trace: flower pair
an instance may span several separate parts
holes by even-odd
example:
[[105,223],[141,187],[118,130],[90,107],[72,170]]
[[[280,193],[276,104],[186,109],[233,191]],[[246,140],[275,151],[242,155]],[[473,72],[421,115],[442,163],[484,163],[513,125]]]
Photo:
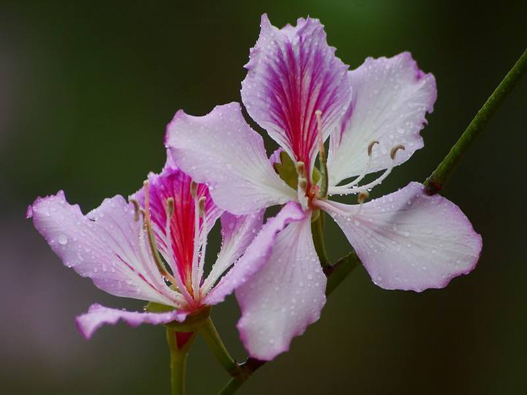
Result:
[[[63,193],[36,201],[29,209],[36,227],[66,264],[110,294],[155,302],[174,309],[166,312],[127,312],[95,305],[76,321],[87,338],[101,325],[122,319],[130,324],[183,322],[188,314],[218,303],[234,290],[243,314],[238,326],[243,343],[252,356],[266,361],[287,350],[293,337],[303,333],[308,325],[317,320],[325,303],[326,279],[313,241],[312,224],[325,210],[338,223],[375,283],[385,289],[421,290],[446,286],[452,277],[469,272],[475,266],[481,249],[481,238],[458,207],[440,196],[428,196],[421,184],[414,183],[379,199],[365,202],[369,191],[387,177],[394,167],[404,162],[424,144],[419,133],[437,97],[434,76],[422,73],[407,52],[392,58],[369,59],[353,72],[334,55],[334,49],[328,46],[322,24],[317,19],[299,19],[296,27],[274,28],[264,14],[260,36],[251,54],[241,92],[247,112],[281,146],[269,159],[261,136],[248,125],[237,102],[217,107],[206,116],[194,117],[179,111],[168,127],[166,139],[168,161],[161,175],[150,174],[145,186],[127,201],[119,196],[108,200],[84,217],[79,208],[68,204]],[[203,275],[208,234],[219,217],[222,225],[222,248],[208,276]],[[350,205],[329,201],[328,196],[358,194],[360,204]],[[279,214],[262,225],[265,208],[275,205],[284,205]],[[367,184],[361,183],[369,174],[382,171],[380,176]],[[330,138],[327,160],[324,143]]]

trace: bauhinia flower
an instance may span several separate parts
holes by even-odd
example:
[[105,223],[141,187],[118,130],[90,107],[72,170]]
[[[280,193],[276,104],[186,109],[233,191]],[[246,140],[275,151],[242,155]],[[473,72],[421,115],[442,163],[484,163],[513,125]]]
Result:
[[[121,195],[105,200],[100,207],[84,215],[78,205],[69,205],[62,191],[55,195],[38,199],[28,209],[28,217],[32,217],[35,226],[67,267],[71,267],[82,276],[91,278],[97,287],[115,296],[138,299],[158,304],[156,311],[134,312],[104,307],[94,303],[87,312],[76,319],[80,331],[88,339],[104,323],[114,324],[121,319],[133,327],[143,324],[164,324],[183,321],[190,314],[224,299],[225,295],[233,291],[232,282],[216,283],[226,273],[225,278],[250,276],[253,266],[258,267],[258,261],[266,259],[273,237],[291,220],[296,220],[302,212],[291,206],[267,224],[259,234],[263,219],[263,212],[256,211],[240,216],[224,212],[215,205],[206,186],[195,182],[175,166],[169,158],[161,175],[150,174],[142,189],[129,198],[128,203]],[[208,276],[203,276],[208,235],[215,222],[221,216],[223,245]],[[243,254],[252,241],[254,246]]]
[[[367,59],[362,66],[352,71],[334,55],[335,49],[328,46],[323,27],[317,19],[299,19],[297,25],[276,29],[264,14],[262,18],[260,37],[251,52],[247,76],[242,84],[241,96],[249,115],[276,141],[284,152],[274,153],[275,170],[265,151],[262,137],[247,124],[237,103],[219,106],[206,116],[196,117],[178,111],[168,129],[166,142],[178,166],[196,180],[209,186],[212,198],[220,208],[238,215],[246,215],[274,205],[292,202],[302,209],[303,215],[278,234],[269,258],[254,275],[235,290],[243,313],[238,325],[245,346],[254,357],[268,361],[288,349],[292,338],[303,333],[306,327],[318,319],[325,300],[326,280],[316,253],[311,232],[311,221],[323,210],[330,214],[343,230],[375,284],[383,288],[420,291],[445,287],[453,277],[470,272],[476,265],[482,246],[481,238],[463,213],[455,204],[440,196],[428,196],[421,184],[413,182],[398,191],[365,203],[368,192],[386,178],[394,168],[407,160],[424,145],[420,133],[436,99],[436,87],[433,75],[422,73],[408,52],[391,58]],[[358,194],[360,204],[348,205],[328,200],[328,196]],[[381,175],[367,184],[361,183],[367,175],[381,171]],[[330,136],[327,165],[324,142]],[[318,153],[321,165],[318,171],[314,164]]]

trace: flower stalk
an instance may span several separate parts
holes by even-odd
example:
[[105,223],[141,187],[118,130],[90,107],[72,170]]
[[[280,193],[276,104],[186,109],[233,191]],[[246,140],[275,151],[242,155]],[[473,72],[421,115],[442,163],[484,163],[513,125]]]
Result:
[[457,166],[461,161],[465,154],[477,138],[481,133],[488,122],[496,112],[527,70],[527,50],[525,50],[519,59],[508,73],[483,106],[447,155],[434,171],[430,177],[426,180],[425,184],[428,194],[432,195],[437,193],[442,190]]
[[[458,141],[425,183],[429,194],[434,194],[441,191],[466,152],[481,132],[489,120],[499,107],[505,98],[512,90],[527,70],[527,51],[525,51],[472,121]],[[322,218],[321,214],[312,224],[314,242],[317,253],[324,268],[324,272],[328,279],[326,294],[328,298],[333,292],[361,262],[355,252],[353,251],[333,265],[329,264],[324,244]],[[267,362],[248,357],[246,362],[238,366],[245,373],[232,378],[218,394],[223,395],[230,395],[235,393],[254,372]],[[328,264],[324,265],[324,259]]]
[[206,342],[208,346],[214,354],[217,359],[227,372],[232,376],[236,376],[239,371],[239,366],[236,362],[232,357],[224,345],[210,317],[209,318],[200,329],[200,331]]
[[174,330],[168,327],[166,327],[167,342],[169,346],[171,358],[170,362],[171,376],[171,395],[181,395],[185,394],[186,382],[186,370],[188,353],[196,337],[197,332],[192,332],[189,338],[182,342],[184,344],[178,344],[178,333]]

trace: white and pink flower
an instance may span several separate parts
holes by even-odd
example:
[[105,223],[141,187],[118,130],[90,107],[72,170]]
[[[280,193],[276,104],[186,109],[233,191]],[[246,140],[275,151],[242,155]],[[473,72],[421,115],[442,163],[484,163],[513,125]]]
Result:
[[[173,309],[162,312],[133,312],[105,307],[95,304],[76,320],[80,330],[87,339],[104,323],[116,324],[120,319],[135,327],[141,324],[166,324],[172,322],[183,322],[189,314],[222,301],[234,288],[235,281],[218,281],[221,276],[225,279],[250,277],[255,269],[267,260],[275,235],[289,223],[303,217],[302,211],[292,204],[262,228],[263,212],[258,210],[246,215],[237,216],[219,209],[214,203],[205,185],[195,183],[184,173],[175,166],[170,157],[161,174],[150,174],[143,188],[126,201],[121,195],[105,200],[99,207],[84,216],[78,205],[69,205],[62,191],[53,196],[38,199],[29,207],[27,216],[32,218],[35,226],[67,267],[71,267],[82,276],[91,278],[97,287],[115,296],[132,298],[157,303]],[[222,225],[222,248],[208,276],[203,276],[208,234],[219,217]]]
[[[279,177],[265,151],[262,137],[247,124],[237,103],[219,106],[206,116],[194,117],[179,111],[168,128],[166,143],[177,165],[195,180],[208,186],[213,200],[218,207],[236,215],[251,215],[271,206],[288,203],[278,217],[287,217],[289,224],[281,232],[271,234],[274,240],[264,252],[266,259],[260,259],[251,268],[252,275],[238,276],[234,269],[219,283],[234,288],[242,310],[242,317],[238,325],[244,344],[253,357],[268,361],[288,349],[292,338],[303,333],[308,325],[317,320],[324,305],[326,280],[314,247],[311,231],[311,219],[316,210],[325,210],[339,224],[375,283],[384,289],[420,290],[445,287],[453,277],[470,272],[476,266],[482,246],[481,238],[458,207],[443,197],[426,195],[423,185],[414,183],[381,198],[357,205],[347,205],[327,200],[333,195],[358,194],[363,201],[365,194],[385,179],[394,167],[407,161],[424,143],[419,133],[426,122],[425,115],[431,112],[437,95],[434,75],[422,73],[408,52],[390,58],[368,59],[353,72],[334,55],[335,49],[328,46],[323,27],[317,19],[299,19],[297,25],[276,29],[264,14],[259,39],[251,51],[247,77],[242,84],[241,96],[249,115],[272,137],[294,162],[298,178],[293,187]],[[316,156],[329,136],[327,177],[318,182],[314,177]],[[381,175],[374,181],[361,185],[366,175],[381,171]],[[273,226],[275,218],[265,226]]]

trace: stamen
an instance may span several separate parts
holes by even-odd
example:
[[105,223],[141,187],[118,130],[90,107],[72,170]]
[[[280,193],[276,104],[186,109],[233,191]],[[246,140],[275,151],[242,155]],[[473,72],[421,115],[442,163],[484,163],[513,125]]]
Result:
[[307,179],[299,176],[298,181],[297,197],[300,204],[305,211],[308,207],[308,199],[306,195],[308,184]]
[[316,110],[315,113],[317,125],[317,133],[319,148],[319,152],[321,156],[321,159],[323,156],[325,160],[325,149],[323,141],[322,128],[322,120],[321,122],[322,111],[320,110]]
[[167,270],[161,258],[158,250],[156,244],[151,222],[150,213],[149,183],[146,180],[144,183],[145,206],[144,217],[144,225],[147,232],[149,244],[154,261],[161,275],[173,284],[176,284],[176,280],[174,278]]
[[166,213],[167,219],[171,219],[174,213],[174,199],[171,197],[166,200]]
[[373,147],[377,144],[379,144],[379,141],[375,140],[371,142],[370,142],[368,146],[368,155],[371,159]]
[[197,198],[197,188],[198,186],[196,182],[192,181],[191,180],[190,187],[190,193],[192,198],[195,199]]
[[[194,246],[194,252],[192,268],[192,277],[191,281],[194,299],[198,299],[200,296],[200,286],[203,275],[207,243],[207,234],[206,209],[206,197],[202,195],[199,199],[195,200],[195,223]],[[201,233],[199,227],[201,218],[202,222],[202,226]]]
[[306,173],[305,166],[304,162],[300,162],[302,161],[298,162],[297,162],[295,166],[299,177],[304,178],[306,177]]
[[206,213],[206,197],[204,196],[202,196],[198,201],[199,214],[201,218],[205,219]]
[[360,192],[358,196],[359,207],[358,214],[361,212],[363,204],[369,196],[369,193],[367,192]]
[[405,150],[405,146],[404,146],[400,144],[395,146],[391,149],[390,156],[393,161],[395,158],[395,156],[398,150]]
[[364,203],[365,200],[369,197],[369,193],[367,192],[360,192],[358,196],[358,201],[360,204]]
[[139,202],[135,199],[129,199],[130,203],[132,203],[134,207],[134,221],[137,222],[139,221],[140,217],[140,215],[142,211],[140,207]]
[[[198,271],[199,261],[199,251],[200,241],[199,239],[200,235],[199,228],[201,215],[200,214],[200,207],[199,200],[194,196],[194,228],[193,251],[193,256],[191,268],[191,272],[186,274],[186,286],[190,293],[192,293],[194,297],[198,294],[198,286],[199,284],[197,280],[199,269]],[[193,193],[193,185],[197,185],[193,182],[191,184],[191,196]]]
[[319,149],[320,175],[321,173],[320,186],[320,197],[324,198],[327,194],[328,190],[328,176],[327,161],[324,143],[322,129],[322,119],[321,121],[322,111],[320,110],[316,110],[315,113],[317,124],[317,133]]
[[371,142],[370,142],[367,149],[368,156],[368,160],[367,164],[363,170],[357,178],[347,184],[341,186],[335,187],[338,188],[347,188],[352,187],[357,185],[365,178],[369,171],[371,167],[372,159],[372,155],[373,147],[377,144],[379,144],[379,142],[375,140]]
[[[395,164],[395,157],[397,152],[402,149],[404,150],[406,148],[402,145],[397,145],[392,148],[390,153],[390,157],[392,161],[389,166],[382,175],[373,181],[368,184],[358,187],[353,188],[349,188],[350,184],[343,186],[339,186],[332,189],[332,194],[339,194],[343,195],[354,194],[363,192],[367,192],[376,186],[382,183],[391,172]],[[358,182],[356,180],[354,183]]]

